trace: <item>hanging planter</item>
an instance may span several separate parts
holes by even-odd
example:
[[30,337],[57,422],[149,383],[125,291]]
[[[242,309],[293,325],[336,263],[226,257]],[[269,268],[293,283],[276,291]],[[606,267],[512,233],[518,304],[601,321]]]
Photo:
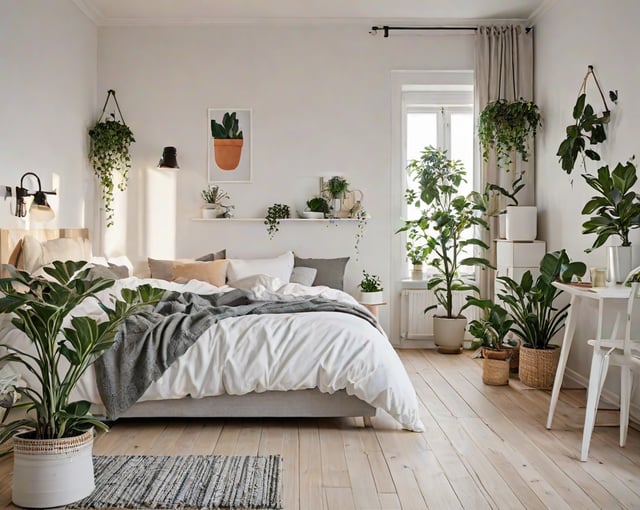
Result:
[[[121,191],[126,190],[128,179],[128,172],[131,167],[130,146],[135,141],[132,131],[125,123],[115,95],[115,90],[109,90],[100,117],[89,133],[90,140],[89,159],[95,174],[99,180],[106,219],[106,227],[113,226],[113,207],[114,193],[116,186]],[[111,113],[104,121],[103,119],[108,102],[112,96],[121,120],[116,119],[115,113]],[[116,172],[120,174],[120,179],[116,182],[114,178]]]
[[480,114],[478,133],[483,152],[483,159],[488,161],[490,149],[494,149],[496,154],[498,166],[508,172],[511,166],[513,152],[517,153],[523,161],[527,161],[529,156],[529,143],[530,137],[535,137],[538,128],[541,124],[541,117],[538,106],[534,102],[521,99],[513,101],[501,99],[488,103]]

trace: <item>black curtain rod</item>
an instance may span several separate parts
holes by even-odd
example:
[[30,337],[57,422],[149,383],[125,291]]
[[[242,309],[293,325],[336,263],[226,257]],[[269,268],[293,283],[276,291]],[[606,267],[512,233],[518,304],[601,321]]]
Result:
[[[460,30],[469,31],[478,31],[478,26],[389,26],[385,25],[383,26],[372,26],[370,33],[376,36],[378,30],[382,30],[385,38],[389,37],[389,31],[394,30],[405,30],[422,31],[441,30],[456,31]],[[527,33],[534,27],[527,27],[526,31]]]

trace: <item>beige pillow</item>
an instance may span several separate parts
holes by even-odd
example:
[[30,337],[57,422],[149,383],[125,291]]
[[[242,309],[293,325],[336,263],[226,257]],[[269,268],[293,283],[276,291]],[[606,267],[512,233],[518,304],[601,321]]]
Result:
[[228,260],[224,259],[205,262],[200,262],[184,263],[176,262],[173,267],[173,281],[184,282],[191,280],[197,280],[207,282],[213,285],[220,287],[225,285]]
[[70,260],[78,261],[82,260],[89,261],[92,256],[92,250],[90,240],[83,238],[59,238],[41,242],[29,235],[24,236],[22,246],[22,263],[26,271],[30,273],[45,265],[49,264],[55,260],[65,261]]
[[226,250],[221,250],[217,252],[206,254],[194,260],[186,258],[174,260],[156,259],[148,257],[148,264],[151,278],[172,281],[174,278],[173,268],[176,263],[191,263],[197,261],[208,261],[224,259],[226,258]]

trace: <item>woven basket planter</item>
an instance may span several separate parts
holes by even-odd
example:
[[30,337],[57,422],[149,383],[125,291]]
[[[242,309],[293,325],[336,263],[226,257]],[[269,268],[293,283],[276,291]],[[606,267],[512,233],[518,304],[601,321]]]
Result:
[[31,439],[20,434],[16,435],[13,440],[14,456],[14,464],[12,494],[12,501],[19,506],[33,508],[45,508],[63,506],[88,496],[94,490],[94,475],[92,459],[93,429],[79,436],[59,439]]
[[510,365],[508,358],[510,352],[506,350],[496,351],[489,349],[483,349],[483,364],[482,379],[484,384],[491,385],[507,385],[509,381]]
[[548,349],[534,349],[523,346],[520,347],[519,362],[519,379],[526,385],[534,388],[543,389],[550,389],[553,385],[558,363],[560,351],[559,347],[551,344]]

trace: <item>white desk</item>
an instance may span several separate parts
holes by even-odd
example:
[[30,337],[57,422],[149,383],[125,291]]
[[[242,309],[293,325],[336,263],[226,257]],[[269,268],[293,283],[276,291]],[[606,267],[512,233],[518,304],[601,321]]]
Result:
[[565,326],[565,331],[551,397],[546,427],[550,430],[567,362],[582,304],[586,300],[596,300],[598,304],[598,318],[596,336],[597,340],[602,338],[605,307],[616,302],[623,303],[629,298],[631,288],[620,285],[612,285],[600,288],[593,288],[572,284],[553,282],[554,286],[570,295],[570,306]]

